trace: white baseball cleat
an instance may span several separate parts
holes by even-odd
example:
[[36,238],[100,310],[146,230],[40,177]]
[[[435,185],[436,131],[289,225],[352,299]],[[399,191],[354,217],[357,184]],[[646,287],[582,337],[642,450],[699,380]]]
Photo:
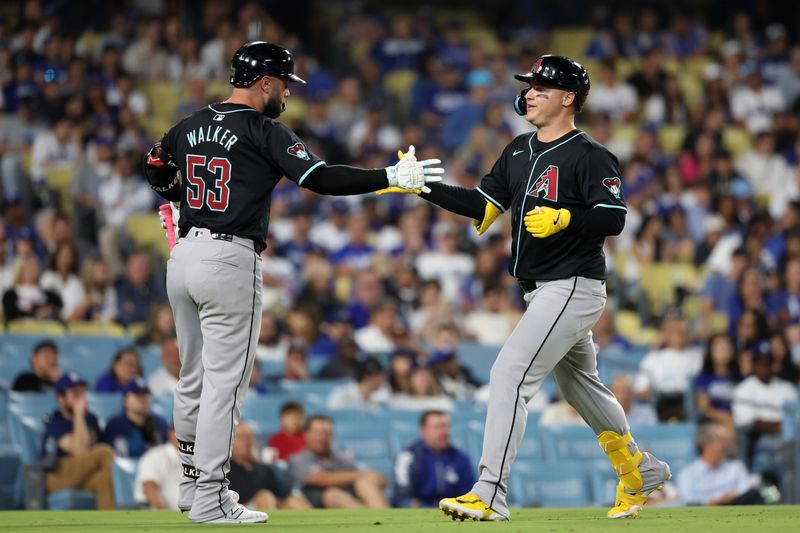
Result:
[[195,523],[210,524],[239,523],[266,523],[268,520],[268,516],[265,512],[250,510],[241,505],[237,505],[231,512],[229,516],[221,517],[201,522],[197,522]]

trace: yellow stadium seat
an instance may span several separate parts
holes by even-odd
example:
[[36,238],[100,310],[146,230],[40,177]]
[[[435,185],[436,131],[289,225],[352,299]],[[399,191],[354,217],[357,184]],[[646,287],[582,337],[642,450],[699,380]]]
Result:
[[612,128],[613,136],[621,139],[631,144],[633,144],[635,141],[639,131],[639,126],[632,124],[615,123]]
[[727,333],[729,326],[729,317],[726,313],[720,312],[715,312],[710,316],[709,323],[709,328],[712,333]]
[[152,112],[152,118],[170,121],[171,122],[174,116],[175,111],[181,99],[181,88],[170,82],[152,81],[145,84],[141,87],[149,102]]
[[616,312],[614,315],[615,330],[624,337],[630,338],[636,335],[638,331],[640,331],[642,327],[641,319],[638,313],[633,311],[622,310]]
[[403,109],[408,109],[409,101],[412,86],[417,78],[416,72],[412,70],[398,70],[392,72],[387,75],[384,81],[384,87],[387,92],[398,101]]
[[675,296],[676,288],[681,287],[687,290],[691,293],[701,286],[703,279],[703,272],[688,264],[674,263],[658,263],[642,267],[640,279],[641,286],[648,300],[652,314],[661,315],[668,306],[675,304]]
[[66,214],[71,214],[72,210],[71,187],[76,170],[73,166],[49,166],[45,172],[45,180],[49,188],[53,190],[58,194],[60,210]]
[[701,79],[707,66],[714,61],[708,56],[704,55],[689,58],[683,62],[682,71],[686,74],[696,78]]
[[144,335],[147,331],[147,323],[143,322],[136,322],[128,325],[127,328],[127,336],[132,339],[136,339]]
[[663,126],[658,133],[658,139],[662,149],[666,152],[673,155],[678,154],[686,136],[686,130],[684,124],[669,124]]
[[161,226],[158,214],[154,213],[139,213],[129,217],[126,223],[126,229],[128,234],[134,242],[136,246],[145,248],[149,247],[154,249],[164,257],[169,257],[169,245],[163,229]]
[[70,334],[90,336],[96,336],[122,338],[126,336],[126,331],[124,327],[115,323],[106,323],[95,321],[82,321],[69,324],[68,331]]
[[148,119],[144,125],[146,132],[151,139],[161,139],[171,128],[174,122],[172,120],[159,117],[153,117]]
[[551,36],[553,53],[574,58],[582,57],[585,53],[594,31],[590,26],[584,27],[564,27],[553,29]]
[[13,334],[38,335],[44,335],[52,337],[65,335],[65,326],[59,322],[48,320],[24,319],[17,319],[9,322],[7,326],[8,333]]
[[691,108],[701,103],[702,101],[704,89],[700,77],[692,75],[678,76],[678,82],[687,105]]
[[657,329],[649,327],[643,327],[627,337],[633,344],[640,346],[648,346],[653,344],[658,338],[660,333]]
[[751,139],[749,133],[743,128],[736,126],[728,126],[723,131],[723,146],[731,153],[733,158],[735,159],[751,149]]

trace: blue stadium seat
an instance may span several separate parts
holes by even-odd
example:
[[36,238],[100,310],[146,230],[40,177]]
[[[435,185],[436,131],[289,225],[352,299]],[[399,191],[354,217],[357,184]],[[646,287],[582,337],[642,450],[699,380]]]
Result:
[[632,433],[640,449],[654,453],[658,457],[663,460],[693,460],[697,454],[695,442],[696,425],[692,423],[680,423],[678,424],[661,424],[653,426],[638,428],[632,428]]
[[106,354],[100,352],[96,354],[78,353],[67,354],[60,356],[60,366],[63,371],[67,372],[71,371],[76,373],[87,381],[88,389],[92,390],[96,382],[100,376],[107,372],[110,366],[114,353]]
[[415,442],[420,439],[419,428],[417,424],[410,424],[395,422],[391,422],[389,429],[389,442],[391,455],[395,456]]
[[354,424],[338,423],[335,427],[334,443],[338,448],[352,453],[354,458],[358,461],[363,461],[368,459],[389,458],[390,454],[387,425],[383,424],[372,424],[366,425],[358,423]]
[[0,510],[14,509],[18,507],[20,503],[19,498],[20,493],[19,488],[21,480],[22,463],[20,453],[15,447],[6,445],[0,448]]
[[281,406],[286,402],[297,398],[289,395],[267,395],[247,394],[243,402],[241,409],[241,415],[243,419],[251,420],[261,424],[270,424],[278,421]]
[[637,352],[616,350],[604,350],[598,356],[598,369],[601,381],[609,384],[618,376],[623,375],[628,377],[634,379],[639,370],[641,359]]
[[362,460],[358,460],[359,465],[363,468],[376,471],[385,475],[388,481],[387,489],[390,489],[394,478],[394,462],[391,457],[378,457],[366,458]]
[[564,426],[566,427],[555,427],[539,428],[546,450],[546,454],[549,461],[605,461],[606,457],[599,445],[594,432],[588,427]]
[[14,381],[19,374],[30,370],[30,359],[29,355],[5,354],[0,354],[0,388],[4,385],[9,388],[12,386]]
[[596,464],[591,466],[589,473],[590,481],[592,489],[593,502],[595,506],[610,507],[615,503],[616,487],[619,480],[616,474],[610,464],[604,465]]
[[477,343],[463,343],[459,345],[457,352],[460,364],[470,370],[474,378],[485,384],[489,382],[491,368],[500,350],[500,346],[494,346]]
[[246,422],[251,427],[258,447],[260,448],[267,445],[267,441],[269,437],[280,430],[280,425],[277,419],[272,423],[266,422],[259,422],[243,418],[241,422]]
[[304,382],[292,381],[281,381],[279,384],[281,390],[290,395],[301,398],[305,404],[309,404],[317,406],[324,406],[332,390],[340,386],[351,383],[351,380],[313,380]]
[[18,415],[33,418],[40,422],[44,417],[53,413],[59,407],[53,393],[17,392],[9,392],[10,407],[11,411],[16,412]]
[[47,508],[50,510],[87,510],[96,509],[96,499],[94,493],[80,490],[63,490],[47,494]]
[[117,509],[131,509],[139,507],[134,498],[134,485],[138,467],[138,460],[127,458],[115,458],[113,463],[112,470],[113,487],[115,504]]
[[[35,345],[41,341],[48,338],[47,336],[39,335],[15,334],[2,334],[2,343],[0,343],[0,359],[6,356],[13,357],[20,357],[28,361]],[[60,337],[52,339],[59,345]]]
[[9,390],[0,385],[0,445],[10,442],[10,434],[8,426],[8,416],[10,403],[9,396]]
[[108,421],[112,418],[124,412],[123,402],[121,393],[100,393],[94,392],[88,394],[89,411],[93,413],[99,420],[101,428],[104,428]]
[[12,407],[9,417],[9,425],[12,444],[19,450],[21,459],[24,464],[32,463],[39,459],[39,453],[41,446],[41,441],[44,431],[44,425],[41,419],[29,416],[15,412],[14,407]]
[[143,372],[143,376],[147,377],[154,372],[158,370],[162,367],[160,351],[160,347],[156,346],[149,346],[141,349],[137,349],[142,364]]
[[173,414],[174,396],[171,394],[166,394],[164,395],[153,395],[151,401],[151,411],[165,419],[170,426],[173,422]]
[[[517,460],[526,461],[543,462],[547,457],[545,447],[542,441],[541,431],[538,427],[529,425],[526,429],[525,434],[518,450]],[[468,428],[467,443],[467,451],[471,459],[477,463],[481,457],[484,432],[484,423],[471,423]]]
[[520,460],[515,463],[512,469],[508,495],[513,506],[527,507],[531,506],[552,507],[583,507],[591,505],[592,501],[586,465],[582,463],[571,462],[547,463]]
[[[118,350],[128,342],[124,339],[111,337],[76,335],[68,335],[57,340],[60,350],[66,355],[80,356],[85,357],[91,360],[105,360],[110,361]],[[108,367],[106,366],[103,371]]]

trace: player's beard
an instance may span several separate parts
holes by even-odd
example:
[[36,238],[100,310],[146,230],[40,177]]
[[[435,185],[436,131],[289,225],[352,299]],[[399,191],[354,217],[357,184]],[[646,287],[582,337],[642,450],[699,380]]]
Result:
[[273,93],[267,101],[262,112],[266,116],[270,118],[275,119],[279,117],[281,113],[285,110],[285,102],[283,102],[280,94]]

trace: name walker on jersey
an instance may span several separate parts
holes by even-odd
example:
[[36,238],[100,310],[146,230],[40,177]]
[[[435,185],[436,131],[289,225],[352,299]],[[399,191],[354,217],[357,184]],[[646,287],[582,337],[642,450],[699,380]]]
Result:
[[192,148],[198,144],[204,142],[214,142],[219,144],[229,152],[231,148],[238,140],[238,137],[230,132],[231,131],[220,126],[215,126],[209,125],[204,128],[202,127],[190,131],[186,134],[187,140]]

